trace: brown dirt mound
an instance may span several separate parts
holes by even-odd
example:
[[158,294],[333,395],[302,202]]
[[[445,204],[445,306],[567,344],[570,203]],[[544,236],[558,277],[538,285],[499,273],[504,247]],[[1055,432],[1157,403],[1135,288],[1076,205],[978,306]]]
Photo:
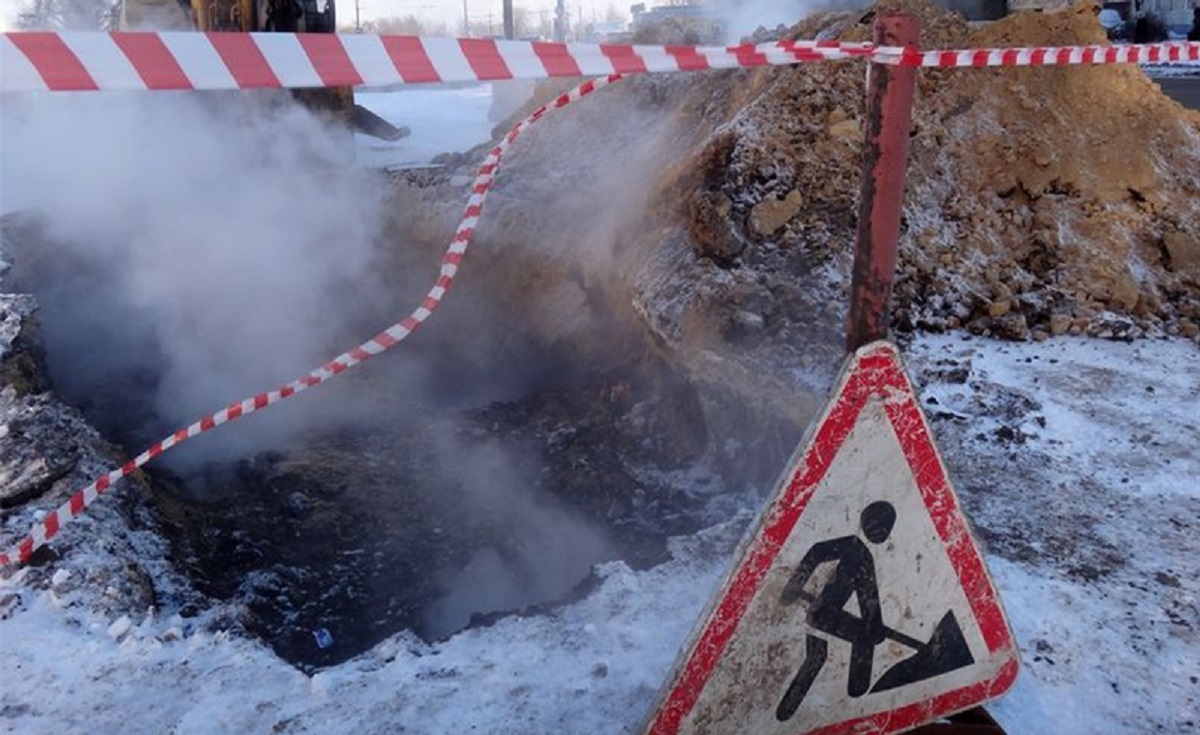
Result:
[[[865,65],[855,60],[793,67],[633,78],[548,118],[524,136],[499,177],[459,297],[488,289],[516,329],[601,366],[657,350],[698,390],[715,445],[736,459],[755,441],[786,455],[840,363],[860,178]],[[1200,117],[1171,101],[1137,67],[922,70],[914,115],[893,323],[897,331],[962,329],[1018,340],[1070,332],[1120,338],[1200,330]],[[819,13],[788,31],[794,37],[868,38],[875,13],[887,8],[911,11],[921,20],[924,48],[1093,43],[1103,38],[1091,5],[975,26],[943,8],[915,2],[892,2],[861,13]],[[399,183],[396,192],[406,231],[440,250],[460,207],[460,194],[439,175],[434,181]],[[449,162],[465,183],[469,157]],[[568,84],[558,80],[541,91],[546,97]]]
[[[1018,338],[1073,330],[1117,336],[1181,330],[1190,335],[1200,315],[1200,115],[1181,109],[1135,66],[932,70],[921,71],[913,128],[896,314],[898,327],[940,329],[961,326]],[[772,265],[772,251],[803,252],[808,260],[843,265],[852,242],[859,177],[864,77],[861,64],[839,63],[757,71],[742,77],[711,77],[694,86],[680,110],[695,126],[710,130],[706,148],[671,175],[663,200],[679,202],[697,254],[731,270]],[[890,2],[862,15],[822,14],[791,29],[793,37],[808,38],[840,28],[845,40],[867,39],[875,11],[896,8],[919,16],[924,48],[1085,44],[1104,40],[1091,5],[1080,5],[1060,13],[1020,14],[973,29],[956,14],[919,2]],[[736,96],[739,112],[724,120],[713,120],[711,102]]]

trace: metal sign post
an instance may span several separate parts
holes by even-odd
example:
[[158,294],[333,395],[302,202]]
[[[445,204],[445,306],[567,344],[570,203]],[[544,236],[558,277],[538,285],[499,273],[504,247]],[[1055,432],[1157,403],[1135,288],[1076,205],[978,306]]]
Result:
[[[888,326],[888,305],[894,280],[916,72],[916,68],[871,63],[868,70],[866,123],[855,255],[847,336],[847,350],[852,353],[863,345],[886,337]],[[919,27],[915,17],[899,14],[881,14],[876,21],[873,41],[880,46],[917,47]]]
[[[866,122],[855,256],[850,297],[850,309],[847,328],[847,349],[851,354],[868,343],[888,337],[889,305],[896,267],[916,75],[915,67],[870,63],[868,70]],[[1003,735],[1004,731],[981,706],[946,718],[943,722],[926,725],[914,731],[914,735]],[[878,46],[917,48],[919,44],[919,25],[913,16],[901,14],[882,14],[876,19],[873,42]]]

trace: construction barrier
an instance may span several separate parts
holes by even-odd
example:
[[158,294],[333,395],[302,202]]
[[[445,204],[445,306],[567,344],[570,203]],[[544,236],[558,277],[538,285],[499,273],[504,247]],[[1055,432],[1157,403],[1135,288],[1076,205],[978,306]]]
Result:
[[754,67],[856,58],[892,65],[947,68],[960,67],[1081,65],[1200,61],[1200,42],[1179,42],[1145,45],[1024,48],[928,51],[863,43],[779,41],[771,43],[717,47],[564,44],[560,43],[347,34],[144,32],[17,32],[0,35],[0,91],[163,90],[288,88],[355,86],[371,87],[420,83],[624,75]]
[[0,567],[23,563],[109,488],[173,446],[309,389],[391,348],[412,334],[440,305],[469,246],[504,154],[524,130],[546,115],[628,75],[752,67],[857,58],[893,66],[937,68],[1148,63],[1200,61],[1200,42],[1185,42],[1132,46],[1096,46],[929,51],[868,43],[782,41],[765,44],[722,47],[598,45],[369,35],[245,33],[156,33],[19,32],[0,34],[0,92],[120,90],[295,88],[338,86],[382,86],[418,83],[599,76],[542,107],[516,125],[487,155],[473,184],[461,222],[445,254],[437,280],[415,311],[365,342],[289,384],[233,404],[178,431],[82,489],[39,522],[21,543],[0,555]]

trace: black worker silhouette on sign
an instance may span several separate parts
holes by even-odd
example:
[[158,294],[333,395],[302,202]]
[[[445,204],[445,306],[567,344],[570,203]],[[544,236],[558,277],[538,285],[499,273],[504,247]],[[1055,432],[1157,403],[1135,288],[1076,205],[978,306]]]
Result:
[[[776,709],[777,720],[786,721],[795,714],[827,661],[828,643],[818,632],[841,639],[851,644],[847,696],[858,698],[870,692],[883,691],[926,679],[973,663],[973,658],[952,611],[946,613],[927,642],[922,642],[888,627],[883,620],[874,561],[870,548],[855,534],[815,543],[807,552],[784,587],[779,601],[786,607],[802,600],[809,603],[806,621],[810,629],[806,636],[805,658]],[[896,522],[896,510],[890,502],[876,501],[865,507],[860,516],[861,535],[874,545],[881,544],[889,538]],[[917,653],[893,666],[872,686],[872,671],[875,648],[889,638],[914,649]],[[819,566],[831,562],[837,563],[829,578],[815,595],[804,590]],[[852,596],[857,598],[860,616],[845,609]]]

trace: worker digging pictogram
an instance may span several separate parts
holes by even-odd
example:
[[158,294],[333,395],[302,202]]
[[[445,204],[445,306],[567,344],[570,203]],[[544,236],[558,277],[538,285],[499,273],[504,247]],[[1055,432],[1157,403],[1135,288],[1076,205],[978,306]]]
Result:
[[[862,538],[874,545],[882,544],[889,538],[896,521],[896,508],[888,501],[876,501],[861,512],[860,535],[850,535],[819,542],[810,548],[788,581],[780,597],[781,605],[791,605],[802,600],[808,602],[807,625],[811,628],[805,639],[804,661],[777,707],[776,716],[782,723],[794,716],[828,659],[828,635],[851,644],[847,696],[855,698],[912,684],[970,665],[974,660],[953,611],[947,611],[928,640],[923,642],[890,627],[884,622],[872,552]],[[892,666],[872,685],[874,650],[889,638],[915,650],[914,654]],[[836,564],[832,573],[815,595],[805,590],[822,564]],[[859,613],[849,612],[845,607],[856,597]]]
[[860,348],[849,360],[825,412],[791,460],[765,510],[675,670],[646,731],[654,735],[749,732],[765,735],[887,735],[963,711],[999,696],[1012,685],[1018,670],[1017,650],[1003,611],[894,346],[881,340]]

